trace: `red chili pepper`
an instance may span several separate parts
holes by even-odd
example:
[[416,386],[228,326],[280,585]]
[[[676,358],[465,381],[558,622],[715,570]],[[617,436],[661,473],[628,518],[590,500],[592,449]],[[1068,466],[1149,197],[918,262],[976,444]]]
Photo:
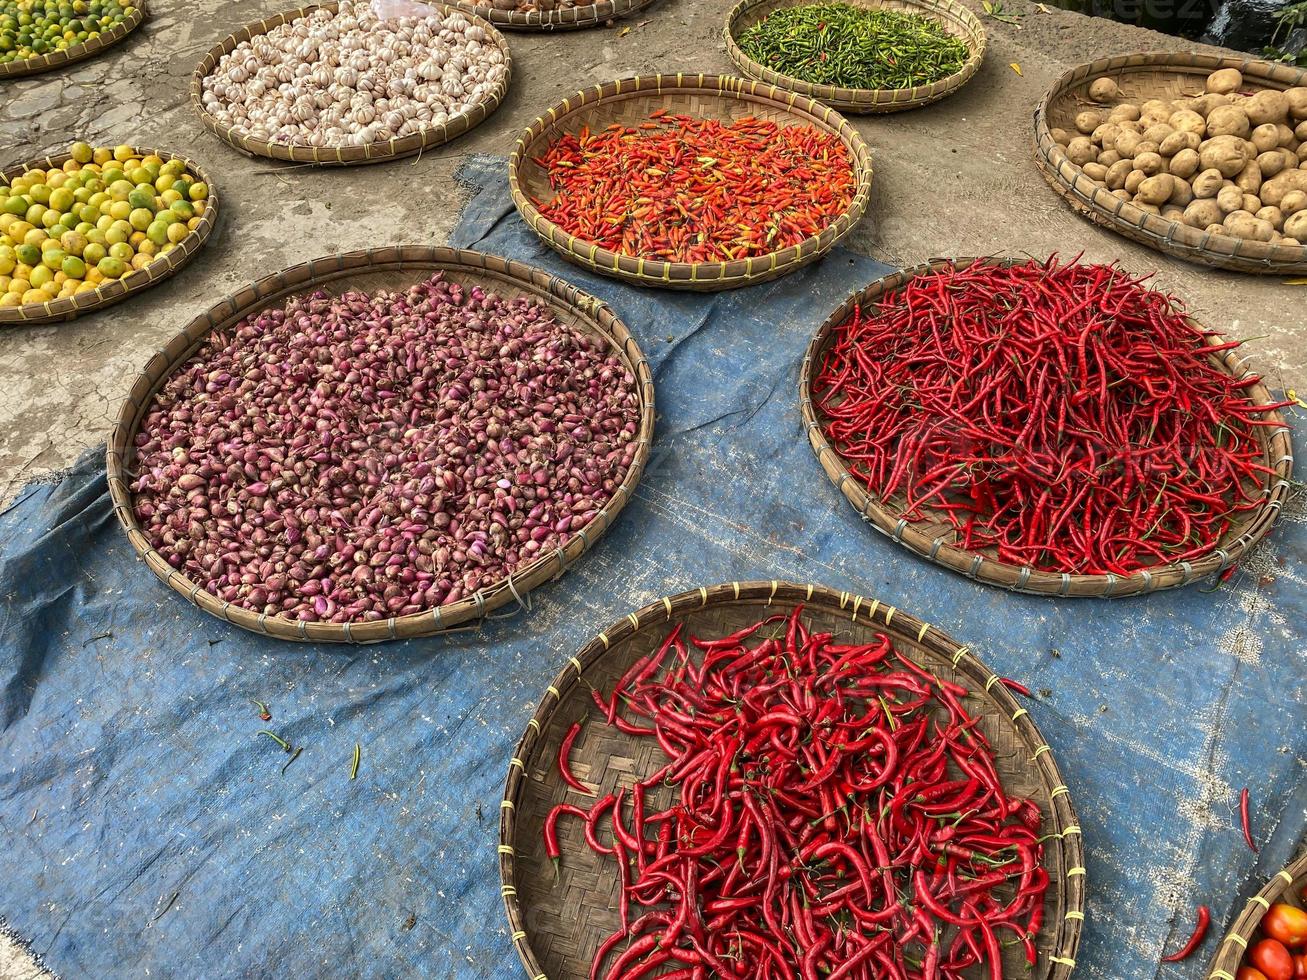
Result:
[[1253,838],[1251,828],[1249,807],[1250,803],[1249,794],[1249,789],[1245,787],[1240,792],[1240,816],[1242,832],[1247,845],[1254,853],[1258,853],[1258,848]]
[[558,767],[561,777],[570,787],[588,795],[595,795],[594,791],[588,787],[572,774],[569,760],[572,747],[582,728],[581,722],[575,722],[568,730],[561,743],[558,756]]
[[1203,941],[1210,923],[1210,909],[1204,905],[1200,905],[1197,910],[1197,921],[1194,929],[1189,938],[1181,948],[1172,954],[1162,957],[1162,962],[1177,962],[1185,959],[1193,953]]
[[1033,697],[1031,690],[1023,684],[1010,678],[1002,677],[1000,680],[1002,684],[1011,690],[1025,697],[1029,698]]

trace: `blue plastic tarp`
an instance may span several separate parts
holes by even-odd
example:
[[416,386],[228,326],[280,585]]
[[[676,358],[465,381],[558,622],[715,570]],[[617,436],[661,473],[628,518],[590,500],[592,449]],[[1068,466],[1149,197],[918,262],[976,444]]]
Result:
[[[870,530],[826,478],[801,432],[795,380],[808,337],[831,308],[886,267],[843,251],[778,282],[714,296],[645,291],[581,273],[542,248],[507,203],[502,159],[475,158],[462,173],[474,190],[453,242],[546,266],[610,302],[634,332],[654,367],[659,415],[653,459],[632,501],[598,546],[561,579],[533,593],[534,610],[450,636],[359,648],[282,644],[228,626],[182,601],[139,564],[112,515],[99,453],[88,456],[58,481],[29,486],[0,519],[0,919],[56,972],[68,977],[522,976],[502,914],[496,849],[499,800],[510,754],[546,684],[569,654],[605,625],[655,598],[704,584],[751,579],[810,581],[879,598],[936,624],[972,646],[997,673],[1018,678],[1040,693],[1029,710],[1051,745],[1080,814],[1088,856],[1088,917],[1076,975],[1083,978],[1204,977],[1206,955],[1159,969],[1159,954],[1188,935],[1197,903],[1211,905],[1218,933],[1256,887],[1288,861],[1304,828],[1303,574],[1307,535],[1301,511],[1287,513],[1265,546],[1218,592],[1191,588],[1123,601],[1047,600],[981,586],[920,559]],[[263,736],[252,697],[270,704],[273,729],[305,750],[283,776],[283,754]],[[1261,854],[1253,855],[1240,840],[1235,797],[1250,787]],[[354,743],[362,746],[358,779],[348,778]]]

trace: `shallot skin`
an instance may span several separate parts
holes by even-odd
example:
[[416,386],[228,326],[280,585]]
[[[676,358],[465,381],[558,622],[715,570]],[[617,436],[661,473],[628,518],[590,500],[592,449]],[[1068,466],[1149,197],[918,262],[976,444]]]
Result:
[[166,561],[217,598],[257,613],[309,622],[346,623],[410,615],[464,599],[565,544],[609,502],[635,460],[641,420],[636,380],[622,360],[601,341],[557,320],[545,305],[527,298],[506,299],[437,276],[400,292],[303,294],[209,335],[196,353],[169,378],[148,405],[134,441],[133,509],[145,536]]

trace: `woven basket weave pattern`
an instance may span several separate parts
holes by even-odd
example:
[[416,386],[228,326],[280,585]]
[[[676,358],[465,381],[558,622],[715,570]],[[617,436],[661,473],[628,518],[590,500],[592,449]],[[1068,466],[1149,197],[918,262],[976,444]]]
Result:
[[581,5],[572,8],[549,11],[506,11],[497,9],[492,6],[474,3],[469,0],[452,0],[452,6],[478,16],[504,29],[526,31],[560,31],[582,29],[603,25],[614,19],[627,16],[648,6],[654,0],[601,0],[597,3]]
[[738,36],[777,10],[806,3],[812,0],[742,0],[727,15],[723,33],[728,54],[737,68],[747,76],[812,98],[843,112],[876,114],[910,110],[934,103],[958,90],[976,73],[982,63],[987,43],[987,35],[981,22],[971,10],[954,0],[846,0],[862,7],[929,16],[966,44],[970,55],[962,68],[951,76],[926,85],[894,90],[859,89],[807,82],[779,72],[750,58],[738,45]]
[[146,0],[137,0],[135,12],[113,28],[94,39],[81,44],[74,45],[64,50],[19,61],[0,64],[0,80],[28,76],[46,72],[93,57],[124,38],[138,27],[145,20],[147,7]]
[[1263,61],[1190,53],[1150,52],[1103,59],[1070,70],[1057,81],[1035,109],[1036,164],[1050,185],[1079,213],[1098,224],[1159,251],[1198,264],[1246,272],[1275,275],[1307,273],[1307,246],[1289,246],[1249,241],[1234,236],[1214,234],[1149,213],[1115,196],[1073,164],[1051,134],[1053,127],[1074,131],[1074,114],[1094,104],[1088,97],[1088,88],[1098,77],[1115,80],[1127,100],[1140,101],[1152,98],[1177,99],[1202,94],[1206,75],[1221,68],[1236,68],[1244,74],[1244,90],[1283,89],[1307,84],[1307,70]]
[[[812,387],[837,328],[860,306],[866,308],[920,274],[952,264],[962,267],[978,261],[996,264],[1020,263],[1025,259],[940,259],[887,276],[847,299],[820,327],[807,348],[800,372],[799,393],[803,422],[811,446],[824,470],[860,515],[878,530],[926,558],[976,580],[1021,592],[1069,597],[1123,597],[1185,585],[1232,566],[1267,533],[1279,515],[1289,491],[1293,460],[1288,429],[1278,411],[1266,414],[1280,425],[1257,429],[1265,447],[1267,465],[1273,467],[1276,475],[1267,477],[1264,503],[1229,530],[1212,553],[1194,561],[1156,566],[1125,577],[1114,575],[1055,574],[998,561],[991,552],[970,552],[955,546],[955,530],[942,516],[936,521],[909,522],[901,515],[902,495],[885,502],[874,496],[849,472],[838,449],[827,440],[823,417],[813,400]],[[1251,372],[1236,350],[1219,353],[1215,362],[1238,379]],[[1248,396],[1258,405],[1274,402],[1263,383],[1247,389]]]
[[[509,604],[526,607],[526,595],[532,588],[558,577],[600,538],[632,495],[647,461],[654,424],[652,373],[634,338],[606,304],[536,268],[483,253],[441,247],[392,246],[335,255],[293,267],[244,288],[199,316],[148,362],[121,408],[107,446],[108,481],[115,512],[134,550],[166,585],[207,612],[245,629],[287,640],[361,643],[429,635],[476,621]],[[134,438],[155,391],[200,348],[208,334],[295,295],[323,288],[332,291],[402,287],[443,269],[452,281],[480,286],[507,298],[526,296],[546,303],[558,320],[602,341],[620,358],[633,375],[641,413],[634,460],[611,499],[592,521],[558,548],[462,600],[412,615],[356,624],[308,623],[259,614],[216,598],[170,565],[148,542],[135,517],[129,488],[134,460]]]
[[[630,664],[656,647],[674,623],[685,623],[696,636],[722,635],[771,614],[788,612],[801,603],[814,626],[861,643],[879,631],[888,634],[898,648],[942,677],[967,686],[976,695],[968,704],[981,715],[981,728],[994,744],[997,768],[1008,792],[1034,797],[1044,815],[1043,834],[1051,834],[1044,861],[1052,881],[1047,898],[1045,924],[1037,938],[1040,959],[1032,975],[1017,947],[1005,950],[1005,962],[1016,975],[1063,980],[1071,974],[1084,916],[1085,891],[1083,843],[1075,813],[1049,748],[1028,716],[993,674],[964,648],[932,626],[880,602],[819,587],[775,582],[757,582],[712,586],[660,600],[617,622],[586,644],[553,680],[511,759],[501,815],[499,857],[504,899],[513,939],[528,976],[564,980],[587,976],[595,948],[618,925],[616,870],[588,849],[578,820],[559,823],[563,863],[559,886],[543,848],[542,829],[546,815],[557,802],[587,803],[557,777],[557,747],[572,722],[589,718],[569,756],[574,774],[603,794],[648,775],[665,761],[654,739],[634,739],[608,727],[590,699],[591,687],[607,692]],[[671,789],[650,797],[649,806],[667,805]]]
[[[871,191],[872,167],[870,150],[850,124],[833,110],[810,99],[768,85],[727,76],[679,74],[642,76],[606,83],[564,100],[537,119],[518,141],[509,159],[509,184],[512,198],[523,219],[545,243],[576,265],[641,286],[706,291],[738,287],[777,278],[818,258],[845,236],[865,212]],[[620,255],[568,234],[541,214],[531,199],[548,200],[552,195],[546,170],[536,162],[556,139],[585,125],[595,132],[615,123],[637,126],[660,106],[669,112],[728,121],[750,116],[787,125],[805,124],[838,136],[848,149],[858,183],[848,209],[817,235],[782,251],[730,262],[683,263]]]
[[[11,324],[31,325],[69,320],[121,301],[169,277],[192,259],[211,234],[216,224],[219,211],[219,197],[217,187],[199,165],[188,159],[162,150],[143,147],[133,149],[139,156],[154,154],[165,160],[177,159],[185,163],[186,170],[208,185],[209,193],[205,210],[197,227],[170,251],[159,255],[143,269],[134,271],[116,280],[110,280],[96,289],[41,303],[32,303],[14,307],[0,307],[0,325]],[[72,157],[65,153],[23,163],[0,172],[0,180],[8,181],[33,168],[49,169],[60,167]]]
[[[383,162],[413,155],[448,142],[462,135],[489,117],[501,104],[511,83],[512,59],[506,40],[489,22],[464,9],[458,11],[485,30],[488,43],[496,44],[504,57],[505,75],[503,81],[485,100],[442,125],[427,127],[409,136],[358,146],[315,147],[306,145],[270,142],[245,135],[223,125],[203,107],[203,80],[215,70],[221,58],[243,42],[322,8],[336,10],[339,4],[333,2],[306,6],[247,25],[208,52],[195,69],[191,83],[191,103],[205,128],[238,150],[252,157],[266,157],[283,161],[330,166],[346,166]],[[456,7],[440,3],[427,4],[445,15]]]
[[1208,980],[1234,980],[1239,966],[1243,963],[1246,951],[1260,937],[1259,926],[1262,918],[1272,903],[1284,903],[1300,908],[1307,906],[1302,894],[1307,882],[1307,852],[1303,852],[1296,860],[1276,874],[1257,894],[1250,898],[1223,939],[1208,974]]

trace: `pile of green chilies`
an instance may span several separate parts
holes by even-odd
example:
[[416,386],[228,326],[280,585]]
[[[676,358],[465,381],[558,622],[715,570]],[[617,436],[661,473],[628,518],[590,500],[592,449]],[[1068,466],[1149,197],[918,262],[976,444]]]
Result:
[[778,9],[737,37],[737,45],[751,59],[771,69],[806,82],[850,88],[892,90],[932,84],[960,71],[969,57],[967,46],[934,19],[890,10],[875,10],[844,3],[820,3]]

